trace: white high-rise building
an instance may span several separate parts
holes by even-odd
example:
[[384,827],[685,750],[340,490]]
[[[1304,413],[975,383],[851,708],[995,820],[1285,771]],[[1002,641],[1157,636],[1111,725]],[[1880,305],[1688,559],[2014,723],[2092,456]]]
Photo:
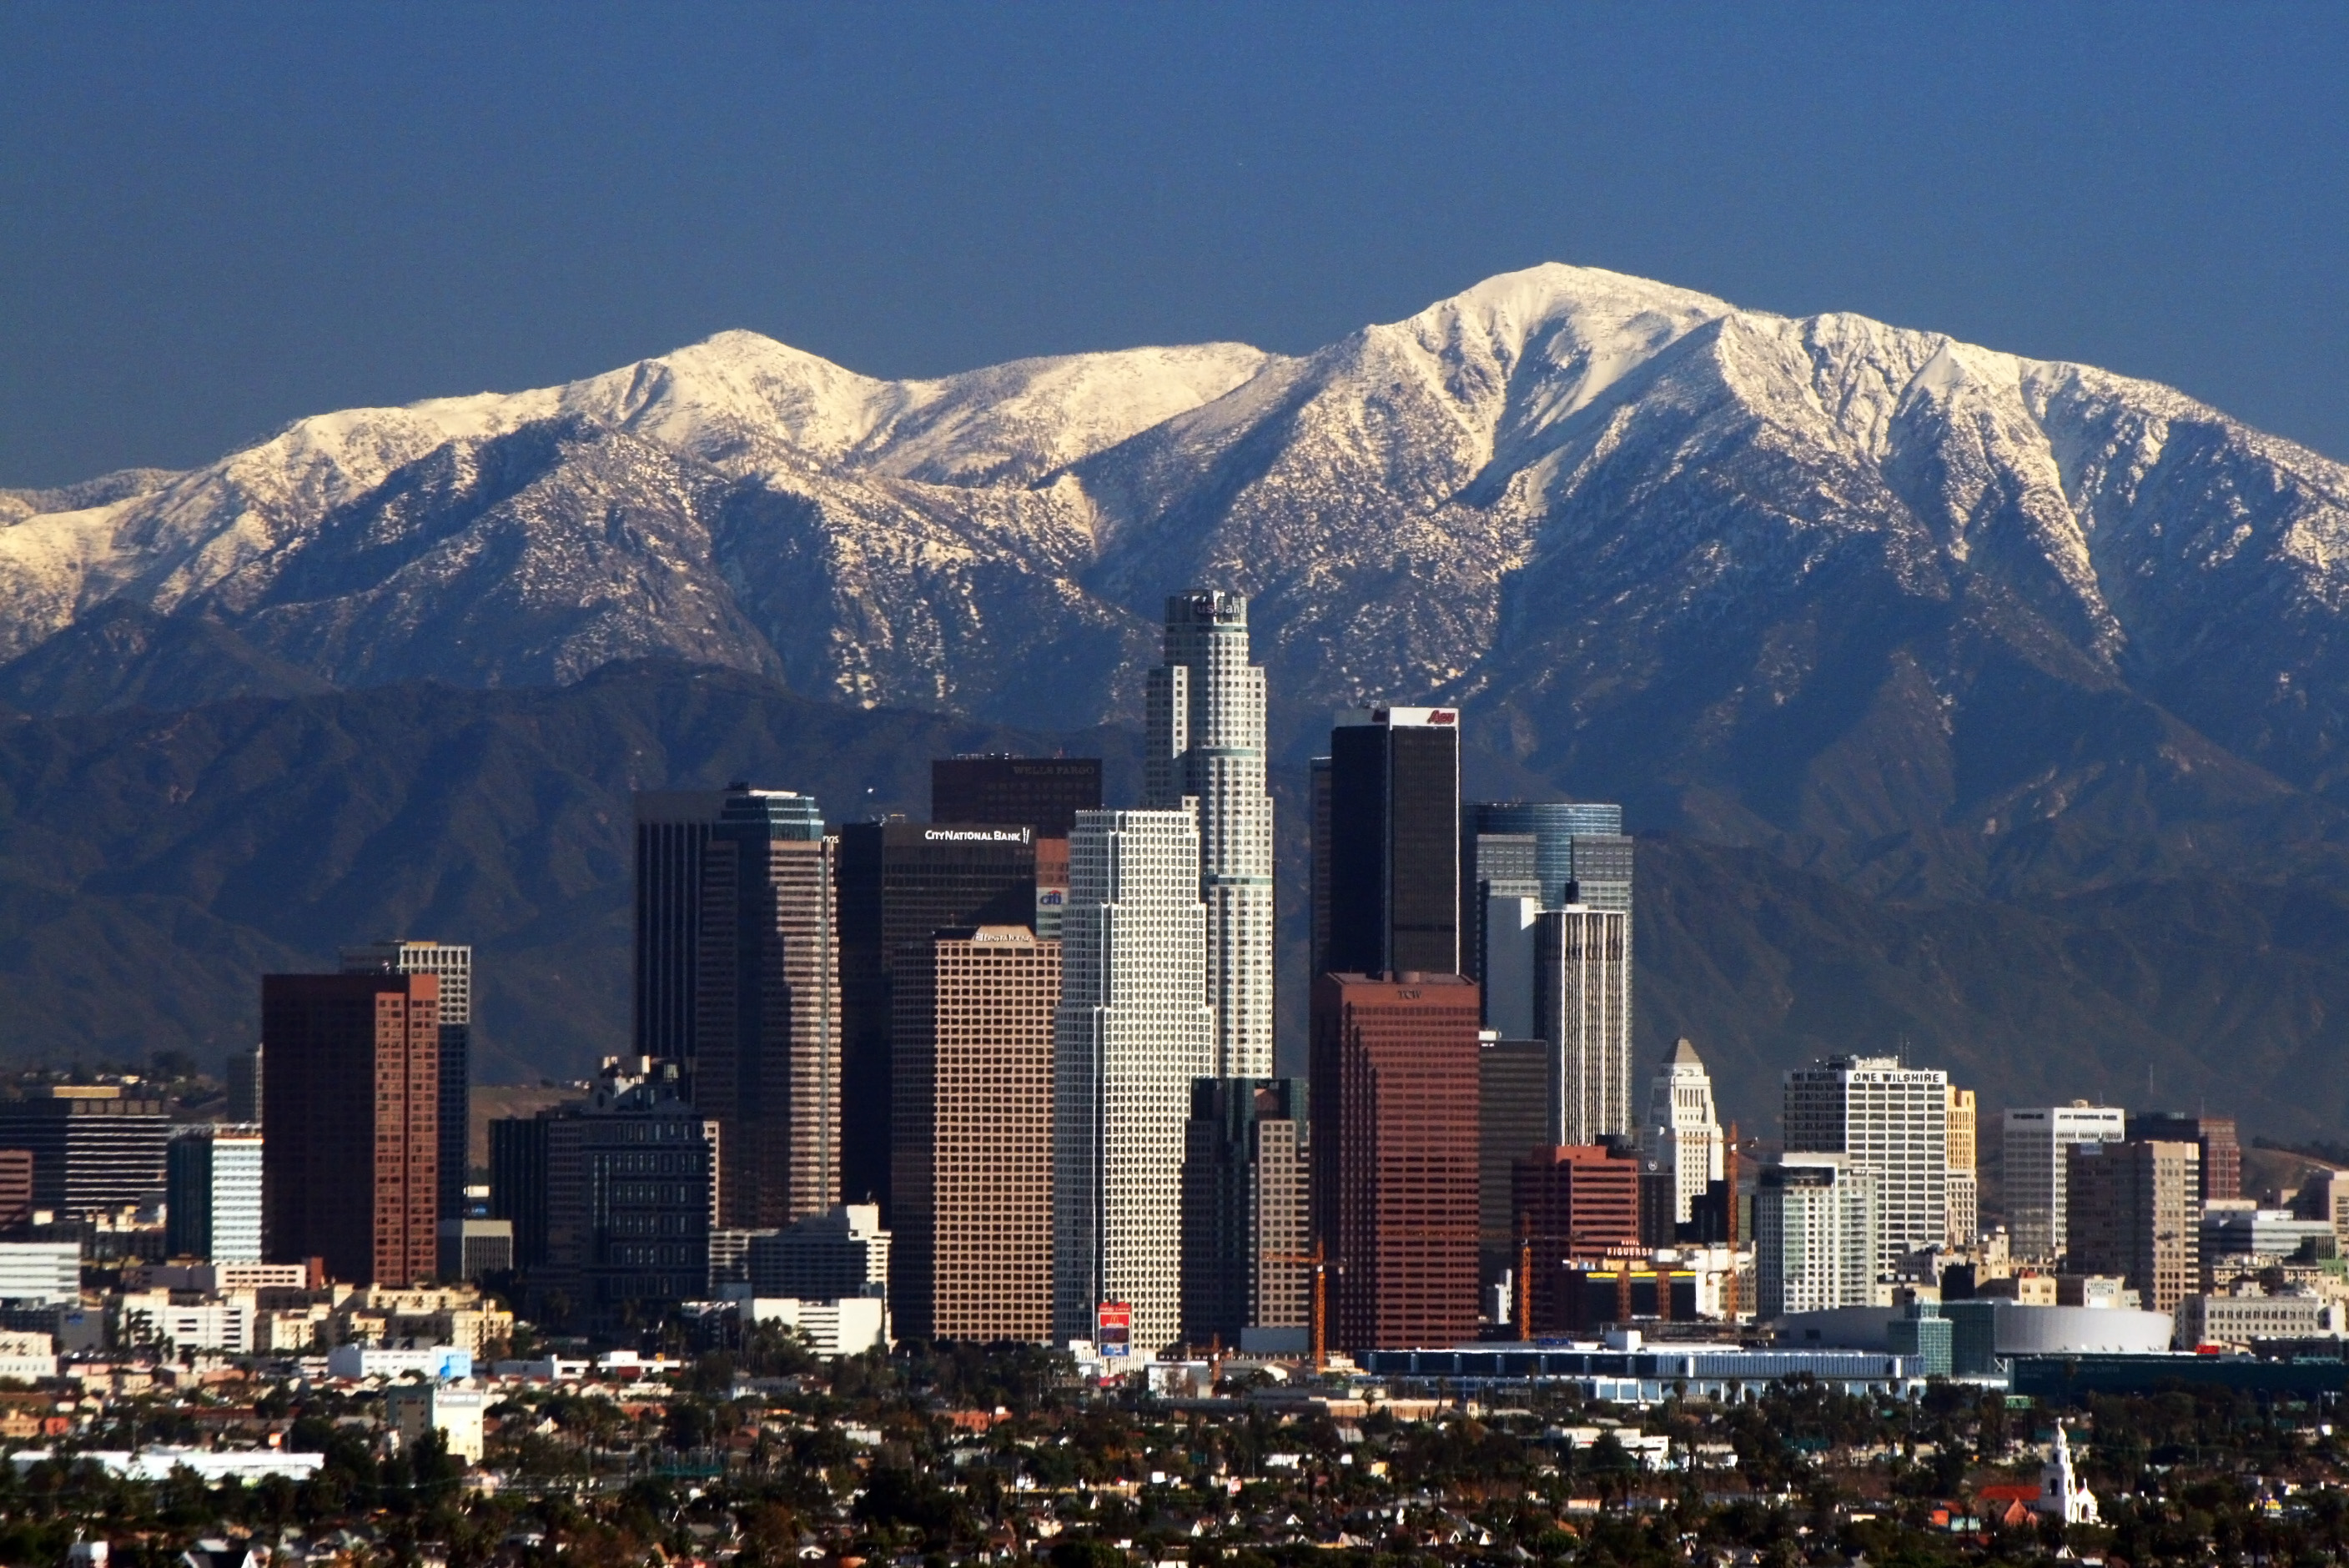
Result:
[[1764,1321],[1795,1313],[1870,1305],[1878,1247],[1875,1180],[1844,1155],[1791,1152],[1759,1172],[1754,1203],[1756,1315]]
[[1709,1182],[1723,1179],[1724,1147],[1708,1074],[1691,1040],[1682,1037],[1651,1082],[1642,1144],[1671,1178],[1675,1223],[1692,1219],[1692,1201],[1704,1195]]
[[1180,1331],[1181,1176],[1192,1082],[1214,1074],[1214,1017],[1206,1000],[1207,913],[1200,899],[1197,812],[1187,800],[1178,810],[1079,811],[1070,842],[1070,894],[1062,923],[1063,985],[1055,1023],[1054,1082],[1053,1307],[1056,1339],[1093,1338],[1097,1305],[1120,1301],[1132,1309],[1132,1345],[1136,1355],[1153,1353],[1176,1339]]
[[217,1125],[190,1129],[173,1140],[166,1153],[166,1249],[171,1256],[202,1258],[214,1263],[258,1263],[263,1257],[263,1135],[259,1128]]
[[1630,913],[1570,903],[1561,909],[1540,911],[1534,919],[1534,1026],[1537,1037],[1553,1045],[1553,1088],[1559,1144],[1591,1145],[1610,1135],[1630,1135],[1633,1131],[1631,1094]]
[[1943,1243],[1948,1230],[1948,1084],[1945,1071],[1906,1068],[1895,1057],[1837,1057],[1785,1075],[1785,1149],[1789,1152],[1846,1154],[1852,1169],[1872,1177],[1878,1221],[1877,1272],[1890,1273],[1905,1255]]
[[2009,1109],[2004,1115],[2002,1133],[2002,1181],[2008,1210],[2013,1255],[2018,1259],[2052,1264],[2068,1249],[2066,1150],[2071,1145],[2123,1141],[2127,1135],[2125,1109],[2075,1101],[2067,1107]]
[[1195,590],[1167,598],[1163,665],[1147,672],[1144,806],[1152,810],[1195,810],[1198,845],[1195,882],[1206,911],[1206,995],[1216,1021],[1212,1076],[1268,1078],[1273,1073],[1274,975],[1273,806],[1266,787],[1266,679],[1262,667],[1250,665],[1246,597],[1210,590]]

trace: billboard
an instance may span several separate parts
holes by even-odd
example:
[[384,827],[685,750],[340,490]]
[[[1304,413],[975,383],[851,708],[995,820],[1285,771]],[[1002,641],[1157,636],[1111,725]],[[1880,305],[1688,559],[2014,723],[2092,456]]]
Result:
[[1132,1309],[1128,1304],[1104,1301],[1097,1305],[1095,1339],[1099,1353],[1103,1357],[1125,1357],[1131,1355]]

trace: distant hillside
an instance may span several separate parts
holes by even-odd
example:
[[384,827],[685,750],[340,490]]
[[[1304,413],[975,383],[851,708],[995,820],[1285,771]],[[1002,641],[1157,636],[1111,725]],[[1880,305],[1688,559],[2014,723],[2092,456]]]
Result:
[[[14,1060],[142,1059],[160,1048],[193,1048],[210,1060],[253,1037],[259,972],[328,962],[336,944],[399,932],[478,944],[483,1077],[490,1081],[569,1080],[626,1045],[629,789],[754,780],[813,791],[834,815],[926,808],[926,758],[962,750],[1016,749],[1106,754],[1112,799],[1136,794],[1135,738],[1126,730],[1030,733],[934,715],[830,707],[741,673],[639,663],[565,687],[483,691],[419,685],[139,713],[0,723],[0,1052]],[[2158,1100],[2237,1109],[2250,1130],[2322,1138],[2349,1119],[2349,1087],[2333,1068],[2349,1047],[2349,899],[2315,883],[2158,877],[2074,895],[1911,904],[1878,898],[1762,851],[1652,835],[1640,841],[1640,1050],[1651,1061],[1681,1032],[1698,1039],[1722,1084],[1724,1109],[1756,1132],[1775,1130],[1777,1073],[1817,1052],[1900,1047],[1980,1087],[1988,1105],[2092,1096],[2142,1102],[2149,1067]],[[1304,837],[1299,768],[1278,769],[1284,1064],[1301,1067]],[[1472,793],[1506,788],[1507,762],[1476,752],[1468,762]]]

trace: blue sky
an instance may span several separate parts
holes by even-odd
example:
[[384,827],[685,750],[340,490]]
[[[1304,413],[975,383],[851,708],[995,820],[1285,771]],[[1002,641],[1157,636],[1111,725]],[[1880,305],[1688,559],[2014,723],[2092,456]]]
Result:
[[2035,356],[2079,359],[2173,383],[2266,428],[2349,457],[2349,6],[1238,6],[42,5],[0,8],[0,484],[55,484],[127,464],[195,464],[309,411],[574,378],[737,325],[762,331],[874,375],[936,374],[1024,355],[1217,337],[1298,351],[1416,308],[1491,273],[1550,258],[1647,274],[1783,313],[1847,309]]

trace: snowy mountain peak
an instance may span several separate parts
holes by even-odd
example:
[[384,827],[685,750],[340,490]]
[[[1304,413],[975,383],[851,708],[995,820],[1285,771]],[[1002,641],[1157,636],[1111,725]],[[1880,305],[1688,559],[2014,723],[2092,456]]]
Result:
[[[2121,728],[2194,758],[2228,747],[2265,774],[2332,789],[2349,736],[2349,470],[2158,387],[2082,366],[2040,363],[1846,313],[1791,318],[1600,269],[1548,264],[1504,274],[1298,358],[1227,343],[1055,356],[923,379],[877,379],[752,332],[732,332],[567,385],[318,415],[202,469],[0,498],[1,701],[32,708],[286,678],[350,686],[424,676],[480,686],[573,678],[615,658],[664,654],[779,675],[807,693],[1059,726],[1129,714],[1168,584],[1223,583],[1255,594],[1252,626],[1281,697],[1309,704],[1443,694],[1501,717],[1528,773],[1630,795],[1661,791],[1683,817],[1720,834],[1983,831],[2091,789],[2046,755],[1993,789],[1977,735],[2030,705],[2120,692],[2147,707]],[[216,678],[174,687],[156,661],[227,659]]]

